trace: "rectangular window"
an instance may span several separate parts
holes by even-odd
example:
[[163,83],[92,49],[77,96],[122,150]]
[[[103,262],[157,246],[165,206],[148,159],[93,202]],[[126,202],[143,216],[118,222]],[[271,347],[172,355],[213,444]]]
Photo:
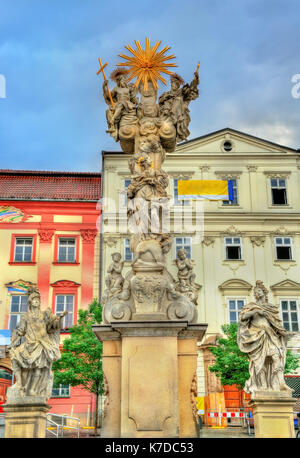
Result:
[[124,199],[123,203],[126,208],[127,205],[127,189],[131,183],[131,180],[129,179],[125,179],[124,182]]
[[65,262],[69,263],[76,262],[76,239],[74,238],[67,238],[63,237],[58,239],[58,252],[57,261],[60,262],[64,263]]
[[127,261],[132,261],[133,259],[133,253],[131,252],[130,245],[130,239],[126,238],[128,239],[124,239],[124,260]]
[[71,328],[74,322],[74,295],[58,295],[60,294],[56,295],[55,306],[55,314],[57,315],[61,315],[63,311],[68,311],[68,315],[67,315],[63,318],[62,327],[63,328]]
[[223,205],[238,205],[238,201],[237,184],[237,180],[235,179],[231,179],[233,186],[233,195],[234,199],[232,201],[226,200],[223,201]]
[[[174,205],[178,206],[185,205],[190,205],[191,203],[191,201],[189,200],[184,201],[180,200],[178,200],[178,179],[174,179]],[[183,179],[180,179],[181,182]],[[184,179],[184,180],[188,180],[189,179]]]
[[14,258],[14,262],[32,262],[33,244],[33,238],[23,238],[16,237],[15,239]]
[[278,260],[291,260],[293,259],[292,250],[292,241],[290,237],[277,237],[275,238],[276,258]]
[[230,324],[233,323],[237,323],[239,319],[240,312],[245,303],[245,300],[243,299],[228,299],[228,304],[229,320]]
[[295,332],[299,332],[299,324],[298,309],[298,305],[296,300],[281,300],[280,305],[281,303],[281,307],[282,319],[284,328],[288,331]]
[[286,180],[284,179],[271,178],[270,181],[271,187],[272,205],[287,205],[287,197],[286,184]]
[[192,253],[192,249],[191,244],[192,246],[192,241],[191,237],[179,237],[175,238],[175,256],[177,259],[178,255],[178,250],[183,248],[184,250],[185,248],[186,254],[188,259],[191,259]]
[[70,385],[54,384],[53,385],[51,397],[70,397]]
[[241,252],[241,238],[239,237],[226,237],[225,239],[226,259],[229,260],[237,260],[242,259]]
[[28,296],[26,295],[13,295],[11,296],[10,309],[10,313],[9,328],[10,330],[14,330],[17,326],[20,321],[22,314],[26,313],[28,309]]

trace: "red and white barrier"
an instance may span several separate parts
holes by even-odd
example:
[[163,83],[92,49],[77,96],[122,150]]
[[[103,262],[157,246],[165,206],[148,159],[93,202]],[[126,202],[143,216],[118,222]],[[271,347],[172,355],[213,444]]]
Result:
[[245,412],[208,412],[208,416],[212,418],[220,418],[218,417],[225,418],[247,418],[247,413]]

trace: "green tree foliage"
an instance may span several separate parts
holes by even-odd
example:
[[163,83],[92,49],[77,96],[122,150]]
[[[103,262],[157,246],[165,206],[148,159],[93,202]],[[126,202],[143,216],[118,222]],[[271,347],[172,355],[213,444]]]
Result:
[[[77,324],[70,328],[70,337],[64,340],[61,355],[61,359],[53,363],[54,381],[55,384],[71,385],[72,387],[79,386],[96,395],[96,411],[98,411],[98,396],[104,393],[102,362],[102,344],[93,333],[92,328],[93,324],[101,323],[102,319],[102,307],[98,301],[95,299],[89,306],[88,310],[79,309],[78,314],[79,316]],[[97,427],[98,420],[97,417],[95,427]]]
[[[241,352],[237,343],[237,339],[238,323],[234,323],[230,324],[222,325],[222,330],[225,336],[218,339],[218,347],[210,347],[210,350],[216,358],[216,363],[209,367],[209,370],[214,373],[220,378],[223,385],[231,385],[235,384],[242,388],[250,377],[248,367],[249,369],[249,358],[247,354]],[[289,349],[287,353],[285,369],[285,374],[293,373],[299,366],[300,356],[293,354]]]

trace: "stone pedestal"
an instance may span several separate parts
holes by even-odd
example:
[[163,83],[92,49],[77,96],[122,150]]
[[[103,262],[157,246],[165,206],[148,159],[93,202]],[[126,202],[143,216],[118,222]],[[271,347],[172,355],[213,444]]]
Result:
[[155,321],[144,321],[113,322],[109,325],[92,326],[95,334],[103,343],[103,367],[107,384],[106,392],[107,396],[101,437],[132,437],[136,438],[167,437],[197,437],[197,419],[194,415],[195,411],[195,394],[192,389],[192,385],[196,370],[197,362],[197,341],[203,338],[207,325],[189,324],[184,321]]
[[255,438],[295,438],[293,416],[293,407],[296,402],[289,393],[283,391],[279,392],[273,391],[257,391],[249,403],[249,407],[253,407],[254,426]]
[[46,432],[46,415],[50,408],[48,404],[44,402],[44,399],[35,398],[27,396],[23,396],[25,397],[17,399],[13,402],[9,402],[3,406],[5,414],[5,438],[45,438]]

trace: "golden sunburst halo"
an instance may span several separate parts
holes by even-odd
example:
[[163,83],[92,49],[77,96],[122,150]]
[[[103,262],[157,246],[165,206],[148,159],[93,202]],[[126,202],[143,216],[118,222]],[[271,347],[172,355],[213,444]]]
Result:
[[146,42],[145,49],[143,49],[139,41],[135,39],[136,49],[133,49],[130,45],[124,46],[133,56],[128,56],[124,54],[120,54],[119,57],[123,58],[126,62],[119,63],[118,66],[124,66],[129,67],[128,81],[137,78],[134,86],[138,87],[141,82],[146,91],[148,88],[148,81],[151,81],[155,89],[158,89],[157,80],[160,80],[165,86],[168,82],[161,75],[161,73],[170,75],[175,73],[167,69],[170,67],[177,67],[177,65],[173,63],[168,63],[166,62],[175,58],[174,54],[167,56],[165,54],[171,47],[165,46],[161,51],[157,51],[162,41],[157,41],[153,47],[150,46],[150,38],[146,38]]

